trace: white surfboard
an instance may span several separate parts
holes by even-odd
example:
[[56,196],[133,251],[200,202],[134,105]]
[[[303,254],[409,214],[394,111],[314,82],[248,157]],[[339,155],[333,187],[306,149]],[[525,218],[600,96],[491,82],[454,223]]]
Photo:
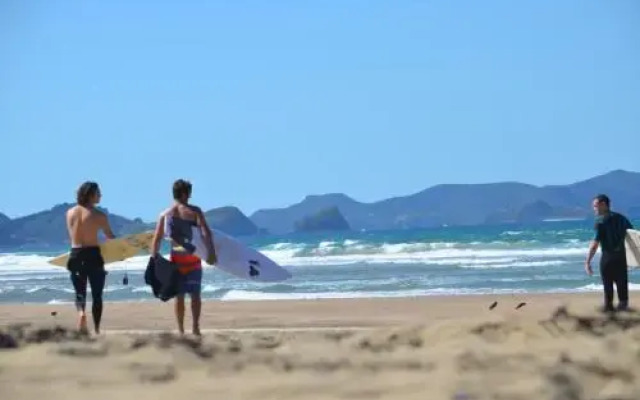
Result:
[[[278,282],[286,280],[292,277],[291,273],[263,254],[256,250],[251,248],[234,238],[216,229],[211,229],[214,240],[214,246],[217,258],[217,262],[213,266],[237,277],[260,282]],[[208,253],[199,229],[198,227],[192,227],[192,238],[190,242],[195,248],[194,254],[203,260],[207,260]]]
[[640,231],[632,229],[628,229],[625,238],[625,244],[626,256],[628,268],[640,268]]

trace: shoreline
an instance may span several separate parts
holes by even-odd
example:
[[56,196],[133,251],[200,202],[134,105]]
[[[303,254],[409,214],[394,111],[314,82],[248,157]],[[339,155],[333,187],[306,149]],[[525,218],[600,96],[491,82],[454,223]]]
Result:
[[[350,296],[340,297],[338,292],[336,297],[321,297],[277,298],[270,297],[264,298],[228,299],[208,297],[202,296],[202,302],[225,303],[298,302],[323,301],[391,300],[401,300],[440,299],[497,297],[498,298],[523,296],[542,297],[556,297],[591,296],[604,293],[602,288],[596,288],[591,290],[576,290],[572,289],[558,290],[540,290],[530,291],[525,289],[495,293],[450,293],[442,294],[438,293],[397,295],[393,294],[389,295],[357,296]],[[0,307],[5,306],[59,306],[74,305],[74,300],[56,300],[46,302],[32,301],[0,301]],[[150,303],[161,304],[164,303],[155,297],[122,299],[112,299],[106,300],[104,295],[103,300],[105,304],[127,304]],[[640,293],[640,288],[636,289],[629,287],[630,298],[632,293]],[[87,305],[91,303],[90,291],[88,291]],[[296,294],[313,296],[314,293],[294,293]],[[269,291],[264,293],[271,294]]]
[[[282,294],[309,295],[309,297],[276,298],[272,297],[258,298],[238,298],[228,299],[204,296],[205,293],[201,293],[202,302],[242,303],[277,302],[334,301],[349,300],[419,299],[434,298],[444,299],[451,298],[481,297],[494,296],[498,297],[529,296],[539,297],[544,296],[588,296],[598,293],[602,293],[603,288],[599,287],[590,290],[578,289],[560,289],[538,290],[516,289],[512,291],[507,290],[495,293],[488,292],[458,293],[395,294],[397,292],[389,292],[390,295],[381,295],[377,293],[369,296],[365,291],[362,296],[340,296],[341,292],[335,292],[336,297],[311,297],[317,293],[311,292],[279,293]],[[46,302],[40,301],[0,301],[0,306],[16,306],[27,305],[34,306],[41,305],[56,306],[73,305],[75,301],[54,299]],[[163,303],[149,293],[149,297],[124,299],[108,299],[103,295],[104,304],[143,303]],[[629,286],[629,293],[640,292],[640,287],[636,289]],[[88,292],[87,305],[91,302],[90,290]],[[267,295],[280,294],[271,292],[262,292]],[[594,285],[602,285],[600,281]],[[74,297],[71,292],[70,298]],[[227,289],[231,291],[238,289]]]
[[[555,309],[564,306],[589,312],[595,311],[602,303],[602,293],[521,293],[515,294],[498,294],[438,295],[414,297],[283,300],[254,301],[234,300],[226,301],[202,300],[201,329],[237,328],[321,327],[360,326],[369,327],[403,325],[423,325],[435,321],[475,318],[500,317],[504,318],[537,317],[547,315]],[[174,329],[173,301],[164,302],[157,301],[140,301],[104,302],[102,330]],[[48,304],[34,303],[10,304],[2,303],[0,307],[0,326],[15,323],[56,323],[71,326],[75,323],[76,312],[73,304]],[[190,309],[187,303],[184,326],[190,327]],[[630,305],[634,306],[633,292],[630,297]],[[90,315],[91,304],[88,300],[87,311]],[[521,302],[526,304],[516,309]],[[489,309],[495,301],[496,307]]]
[[[324,300],[338,300],[403,299],[475,297],[482,296],[553,296],[560,295],[564,296],[583,295],[587,296],[603,292],[603,287],[596,287],[586,290],[581,288],[575,289],[564,288],[560,289],[543,289],[539,290],[517,289],[508,289],[495,293],[488,292],[444,293],[407,294],[390,291],[388,296],[375,291],[373,296],[366,292],[361,292],[362,296],[347,295],[341,298],[341,292],[335,292],[335,297],[326,296],[312,297],[318,293],[310,292],[281,293],[273,292],[260,292],[268,296],[263,298],[238,298],[226,299],[222,297],[207,297],[203,291],[202,296],[202,302],[220,302],[224,303],[235,302],[298,302]],[[22,301],[16,300],[0,301],[0,306],[41,305],[59,306],[74,305],[73,294],[69,294],[69,300],[56,299],[45,301]],[[157,303],[161,301],[150,294],[144,298],[114,299],[107,299],[103,294],[104,304],[143,303]],[[630,281],[629,293],[640,292],[640,287],[632,287],[635,283]],[[602,282],[598,279],[593,285],[602,286]],[[285,298],[286,295],[299,295],[300,297]],[[242,291],[245,289],[228,289],[229,292],[236,290]],[[283,298],[277,298],[272,295],[283,295]],[[88,301],[90,302],[90,291]],[[356,292],[345,292],[351,294]]]

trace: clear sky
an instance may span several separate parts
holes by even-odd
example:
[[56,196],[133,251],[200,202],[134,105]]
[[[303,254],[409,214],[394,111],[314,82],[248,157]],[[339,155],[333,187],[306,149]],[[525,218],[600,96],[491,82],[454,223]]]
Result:
[[412,193],[438,183],[471,183],[514,180],[537,184],[568,183],[619,168],[640,171],[640,6],[639,0],[421,1],[266,1],[148,1],[126,0],[39,1],[7,0],[0,1],[0,168],[3,173],[0,210],[13,218],[75,199],[75,189],[85,178],[100,182],[104,206],[121,215],[151,219],[170,203],[172,180],[183,176],[194,183],[193,202],[207,208],[233,204],[249,214],[259,208],[287,206],[310,194],[342,191],[363,202]]

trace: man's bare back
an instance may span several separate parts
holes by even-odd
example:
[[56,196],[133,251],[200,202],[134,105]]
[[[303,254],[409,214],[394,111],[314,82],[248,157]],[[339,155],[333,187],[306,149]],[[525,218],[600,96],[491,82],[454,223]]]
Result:
[[72,248],[83,247],[92,247],[99,246],[98,235],[98,231],[102,230],[109,239],[113,239],[115,237],[112,232],[108,223],[107,216],[100,211],[93,208],[84,207],[80,205],[76,205],[67,211],[66,219]]
[[199,209],[195,206],[187,204],[183,204],[177,203],[165,210],[164,215],[176,215],[180,218],[184,220],[192,221],[196,222],[198,221]]
[[[162,214],[166,216],[174,215],[183,220],[195,222],[199,227],[204,237],[210,237],[210,232],[208,226],[206,226],[206,222],[203,217],[201,209],[195,205],[177,203],[165,210]],[[172,239],[172,243],[174,243]]]

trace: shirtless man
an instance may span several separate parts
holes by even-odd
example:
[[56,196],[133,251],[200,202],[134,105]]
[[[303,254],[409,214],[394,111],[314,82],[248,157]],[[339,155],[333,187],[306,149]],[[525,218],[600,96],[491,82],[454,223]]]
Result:
[[79,314],[78,328],[82,333],[87,333],[87,325],[85,309],[86,304],[87,284],[87,279],[91,287],[92,299],[92,313],[95,331],[99,335],[103,304],[102,294],[105,283],[106,273],[102,256],[100,251],[98,239],[98,231],[102,230],[109,239],[115,238],[105,214],[94,208],[100,202],[101,194],[97,182],[84,182],[77,191],[77,205],[68,210],[66,216],[66,222],[71,244],[71,250],[67,265],[76,296],[75,304]]
[[173,183],[174,204],[161,214],[157,223],[151,249],[151,257],[158,256],[161,240],[165,234],[165,223],[169,224],[171,231],[171,246],[170,261],[176,264],[183,278],[179,293],[176,297],[175,308],[175,314],[180,334],[184,334],[185,294],[189,292],[191,299],[191,308],[193,320],[192,331],[194,335],[200,335],[201,292],[202,270],[201,259],[191,251],[178,243],[175,239],[179,240],[191,237],[192,226],[198,226],[208,250],[209,256],[207,262],[211,264],[215,263],[216,258],[211,231],[200,208],[187,202],[191,196],[192,186],[190,182],[180,179]]

